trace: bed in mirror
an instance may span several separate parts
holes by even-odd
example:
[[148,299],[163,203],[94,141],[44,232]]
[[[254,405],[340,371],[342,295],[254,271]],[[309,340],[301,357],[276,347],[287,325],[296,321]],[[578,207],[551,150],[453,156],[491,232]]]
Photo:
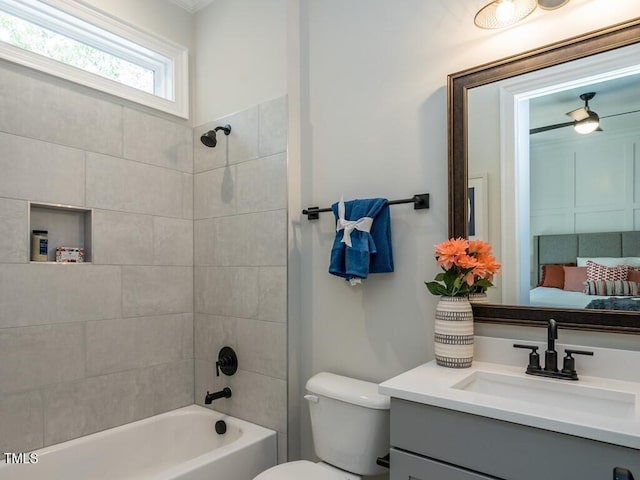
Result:
[[[449,140],[449,235],[489,240],[504,267],[496,288],[489,290],[490,304],[474,306],[475,321],[536,326],[554,317],[563,327],[624,333],[640,333],[640,296],[637,292],[640,263],[640,121],[640,18],[448,76]],[[598,282],[601,278],[621,280],[612,284]]]

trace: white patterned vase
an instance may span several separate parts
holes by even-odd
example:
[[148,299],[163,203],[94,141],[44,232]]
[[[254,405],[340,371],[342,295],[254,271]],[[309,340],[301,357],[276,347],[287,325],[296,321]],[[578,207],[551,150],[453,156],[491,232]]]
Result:
[[435,329],[434,339],[435,343],[435,355],[437,364],[445,367],[458,368],[467,368],[472,366],[474,337],[473,324],[473,316],[471,304],[466,296],[456,297],[442,296],[439,301],[436,308]]
[[468,298],[471,304],[488,304],[489,302],[488,297],[486,292],[478,292],[474,293],[470,293]]

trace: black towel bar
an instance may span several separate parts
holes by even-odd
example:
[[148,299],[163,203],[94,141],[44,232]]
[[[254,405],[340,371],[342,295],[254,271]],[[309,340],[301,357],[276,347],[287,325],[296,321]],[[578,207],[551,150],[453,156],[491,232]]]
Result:
[[[414,209],[429,209],[429,193],[424,194],[417,194],[408,199],[392,200],[387,202],[388,205],[392,205],[414,203]],[[302,211],[302,215],[307,215],[307,220],[317,220],[319,217],[319,213],[326,212],[332,212],[331,208],[308,207]]]

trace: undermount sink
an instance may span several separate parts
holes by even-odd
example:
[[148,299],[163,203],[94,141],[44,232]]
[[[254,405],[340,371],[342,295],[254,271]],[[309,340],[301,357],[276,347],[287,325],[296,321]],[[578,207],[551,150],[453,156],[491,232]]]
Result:
[[517,401],[526,402],[555,409],[558,408],[609,417],[620,418],[635,417],[636,393],[606,388],[597,387],[564,380],[556,380],[479,370],[476,370],[452,386],[453,389]]
[[[640,351],[620,350],[597,347],[588,347],[594,354],[593,361],[581,361],[578,365],[579,381],[529,375],[525,373],[526,363],[521,352],[512,347],[517,340],[477,336],[473,339],[475,356],[471,368],[461,369],[441,367],[435,360],[409,370],[382,383],[378,391],[398,401],[411,402],[584,438],[640,450],[640,369]],[[584,346],[560,344],[560,351],[584,349]],[[544,344],[538,342],[538,349],[544,349]]]

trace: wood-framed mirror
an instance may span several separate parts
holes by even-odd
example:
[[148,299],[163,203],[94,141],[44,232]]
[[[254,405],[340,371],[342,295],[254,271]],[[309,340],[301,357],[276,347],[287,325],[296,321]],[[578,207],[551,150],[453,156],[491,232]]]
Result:
[[[469,121],[468,116],[469,94],[472,89],[508,79],[514,79],[550,68],[561,66],[566,69],[569,62],[582,61],[597,55],[640,44],[640,18],[616,25],[500,60],[449,75],[448,80],[449,196],[449,237],[468,237],[469,201],[468,193],[469,181]],[[477,322],[513,325],[543,326],[551,318],[556,319],[561,327],[582,330],[640,334],[640,312],[551,307],[509,304],[499,304],[474,305],[474,317]],[[625,230],[640,230],[640,228],[628,228]]]

